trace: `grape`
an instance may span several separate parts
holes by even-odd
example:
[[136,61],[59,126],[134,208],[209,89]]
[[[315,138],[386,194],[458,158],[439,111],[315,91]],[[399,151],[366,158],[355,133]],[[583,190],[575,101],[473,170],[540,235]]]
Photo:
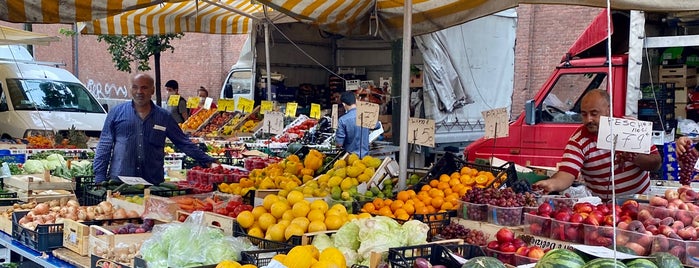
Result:
[[692,174],[694,170],[694,166],[697,161],[699,157],[699,153],[696,149],[692,148],[682,155],[678,157],[679,171],[679,180],[682,185],[689,185],[693,179]]
[[466,228],[462,225],[457,223],[452,223],[442,229],[440,233],[440,236],[445,239],[463,239],[467,243],[473,245],[479,246],[483,246],[486,244],[487,238],[483,232],[479,230],[474,230]]

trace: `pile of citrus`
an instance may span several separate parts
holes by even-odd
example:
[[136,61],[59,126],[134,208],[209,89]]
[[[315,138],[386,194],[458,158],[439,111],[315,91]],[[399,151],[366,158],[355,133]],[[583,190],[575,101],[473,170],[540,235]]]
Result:
[[428,184],[421,186],[419,193],[412,190],[406,190],[398,192],[395,199],[386,199],[376,198],[371,202],[365,203],[362,208],[362,212],[405,220],[409,219],[413,214],[430,214],[457,209],[459,205],[459,200],[466,192],[474,187],[478,187],[482,188],[486,186],[496,178],[491,172],[481,171],[467,167],[463,167],[460,171],[452,173],[451,175],[445,174],[440,175],[438,179],[433,179]]
[[299,236],[305,233],[329,230],[337,230],[347,221],[358,218],[367,218],[372,216],[367,213],[357,215],[348,213],[345,207],[339,204],[330,206],[323,200],[319,200],[309,201],[305,199],[303,193],[296,190],[291,190],[286,198],[276,195],[267,195],[263,200],[263,204],[254,208],[250,211],[241,212],[236,219],[240,226],[246,229],[248,235],[274,241],[285,241],[294,236]]

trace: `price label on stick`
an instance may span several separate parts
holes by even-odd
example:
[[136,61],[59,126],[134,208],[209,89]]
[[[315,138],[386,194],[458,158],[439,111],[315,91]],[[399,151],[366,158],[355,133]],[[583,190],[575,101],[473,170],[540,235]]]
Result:
[[201,99],[200,97],[190,97],[187,99],[186,106],[186,107],[190,109],[194,108],[197,108]]
[[273,111],[273,102],[271,101],[263,101],[261,102],[260,113],[263,114],[264,114],[269,111]]
[[361,81],[359,80],[346,80],[345,83],[345,90],[348,91],[355,91],[359,89],[360,89],[360,85]]
[[209,97],[207,97],[204,102],[203,108],[207,110],[211,109],[212,104],[213,102],[213,98]]
[[507,109],[503,107],[482,112],[482,115],[485,121],[485,131],[484,138],[509,137],[509,122],[507,113]]
[[167,106],[178,106],[180,97],[179,95],[173,95],[169,96],[167,104],[169,105]]
[[600,120],[597,139],[597,148],[611,150],[612,146],[618,151],[630,152],[646,154],[650,153],[650,148],[652,144],[652,130],[653,122],[635,120],[635,119],[618,118],[602,116]]
[[120,176],[117,177],[124,183],[130,185],[140,184],[147,185],[152,185],[152,184],[140,177]]
[[284,127],[284,114],[278,112],[270,111],[265,114],[262,127],[263,128],[263,132],[272,134],[281,135]]
[[333,129],[337,129],[338,123],[338,104],[333,104],[332,107],[332,113],[331,111],[332,117],[332,127]]
[[379,105],[374,103],[369,102],[357,101],[356,104],[357,105],[356,112],[356,125],[362,127],[371,129],[375,128],[378,120],[379,112]]
[[319,104],[312,103],[311,105],[310,116],[311,118],[320,119],[321,115],[320,107],[321,108]]
[[232,99],[220,99],[219,102],[219,104],[217,108],[218,111],[233,111],[235,107],[235,101]]
[[242,111],[242,112],[247,114],[252,112],[254,104],[254,101],[243,97],[239,97],[241,98],[238,98],[238,103],[237,110]]
[[431,147],[434,147],[435,124],[434,120],[418,118],[410,118],[408,128],[408,142],[419,145]]
[[286,111],[285,115],[288,117],[296,117],[296,113],[298,105],[298,104],[294,102],[290,102],[286,104]]

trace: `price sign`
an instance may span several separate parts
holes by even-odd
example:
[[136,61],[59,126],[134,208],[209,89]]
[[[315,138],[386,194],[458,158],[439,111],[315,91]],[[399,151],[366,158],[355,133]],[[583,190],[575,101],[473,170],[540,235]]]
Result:
[[616,151],[620,151],[649,154],[652,143],[652,122],[635,120],[635,119],[618,118],[602,116],[600,119],[597,141],[597,148],[611,150],[613,145]]
[[179,95],[170,95],[168,99],[168,106],[178,106],[180,97]]
[[197,108],[201,99],[200,97],[189,97],[188,99],[187,97],[186,107],[190,109],[195,108]]
[[485,121],[485,131],[484,138],[509,137],[509,122],[508,118],[507,109],[503,107],[482,112],[482,115]]
[[290,102],[286,104],[286,111],[285,116],[290,117],[296,117],[296,113],[298,105],[298,104],[294,102]]
[[376,124],[378,120],[379,112],[379,105],[374,103],[369,102],[357,101],[356,103],[357,107],[356,114],[357,115],[356,120],[356,125],[362,127],[371,129],[375,128]]
[[431,147],[434,147],[435,121],[430,119],[414,118],[410,118],[408,128],[408,142],[419,145]]
[[262,101],[261,104],[260,113],[263,114],[264,114],[269,111],[273,111],[273,102],[271,101]]
[[233,111],[235,107],[235,103],[234,99],[220,99],[219,102],[219,104],[217,108],[218,111]]
[[254,101],[243,97],[239,97],[238,100],[237,110],[241,111],[244,113],[251,113],[254,107]]
[[320,119],[321,115],[321,108],[319,104],[312,103],[311,105],[310,116],[311,118]]
[[359,89],[360,89],[360,80],[346,80],[345,83],[345,90],[348,91],[355,91]]
[[209,97],[207,97],[204,102],[203,108],[207,110],[211,109],[211,106],[213,102],[213,99]]
[[277,135],[281,135],[284,127],[284,115],[280,112],[269,111],[265,114],[262,127],[262,131],[266,133],[276,134]]
[[120,176],[117,177],[124,183],[130,185],[140,184],[147,185],[152,185],[152,184],[140,177]]
[[338,123],[338,104],[333,104],[332,107],[332,113],[331,111],[332,117],[332,127],[333,129],[337,129]]

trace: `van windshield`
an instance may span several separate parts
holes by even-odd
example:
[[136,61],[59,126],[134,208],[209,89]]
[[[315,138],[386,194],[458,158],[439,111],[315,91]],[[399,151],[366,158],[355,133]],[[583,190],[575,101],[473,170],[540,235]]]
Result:
[[250,94],[252,89],[252,82],[251,80],[252,76],[252,72],[249,70],[242,70],[231,73],[229,77],[225,83],[224,92],[224,98],[233,98],[233,95],[246,94]]
[[29,110],[52,111],[82,112],[87,113],[105,113],[98,101],[94,99],[87,89],[79,83],[66,82],[60,81],[32,79],[7,79],[9,95],[14,110]]

